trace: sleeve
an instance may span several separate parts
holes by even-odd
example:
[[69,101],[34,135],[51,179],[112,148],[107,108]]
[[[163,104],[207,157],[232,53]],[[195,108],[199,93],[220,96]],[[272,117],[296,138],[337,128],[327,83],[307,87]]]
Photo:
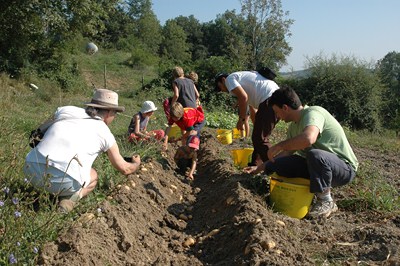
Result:
[[237,87],[240,86],[239,82],[238,82],[235,74],[230,74],[232,75],[229,75],[226,79],[225,83],[228,90],[230,92]]
[[323,132],[325,121],[324,117],[319,111],[315,110],[309,110],[311,111],[307,112],[303,119],[303,124],[302,122],[303,129],[308,126],[316,126],[319,130],[321,135],[322,131]]
[[105,125],[102,121],[98,121],[104,124],[103,131],[103,138],[102,151],[105,152],[109,150],[116,142],[116,140],[114,136],[111,132],[107,125]]

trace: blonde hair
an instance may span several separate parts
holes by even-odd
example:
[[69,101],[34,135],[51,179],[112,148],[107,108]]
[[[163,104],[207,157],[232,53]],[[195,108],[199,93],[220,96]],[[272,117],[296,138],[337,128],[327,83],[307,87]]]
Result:
[[184,76],[184,72],[182,68],[178,66],[174,67],[174,68],[172,72],[172,74],[174,78],[178,78]]
[[178,118],[178,119],[182,118],[182,117],[184,113],[184,109],[182,105],[178,102],[173,103],[170,109],[170,114],[174,117]]
[[191,81],[192,79],[194,83],[197,83],[198,81],[198,74],[196,72],[192,71],[187,75],[187,78],[191,79]]

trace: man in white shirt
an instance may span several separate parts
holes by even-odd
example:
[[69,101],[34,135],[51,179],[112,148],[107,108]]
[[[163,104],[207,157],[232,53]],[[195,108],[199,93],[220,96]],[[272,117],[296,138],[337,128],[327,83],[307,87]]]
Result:
[[66,106],[58,108],[44,135],[42,141],[27,154],[24,171],[28,179],[34,186],[43,188],[62,199],[59,203],[60,209],[67,212],[71,210],[79,199],[89,194],[96,186],[98,179],[97,171],[92,168],[92,164],[99,154],[106,152],[111,163],[118,171],[125,175],[131,174],[137,170],[140,164],[140,156],[132,156],[131,162],[126,162],[119,152],[119,148],[113,135],[108,127],[114,119],[117,112],[122,112],[125,108],[118,105],[118,94],[109,90],[97,89],[90,103],[85,103],[86,109],[73,106]]
[[247,106],[249,106],[254,126],[252,135],[252,139],[254,150],[251,165],[254,165],[258,157],[264,162],[268,160],[267,153],[270,146],[269,137],[278,120],[277,119],[273,110],[268,104],[268,100],[269,98],[275,90],[279,89],[279,86],[271,79],[266,78],[256,71],[240,71],[229,74],[225,73],[218,74],[215,78],[216,90],[219,91],[231,93],[237,97],[239,106],[239,119],[236,126],[237,130],[243,130],[246,117]]

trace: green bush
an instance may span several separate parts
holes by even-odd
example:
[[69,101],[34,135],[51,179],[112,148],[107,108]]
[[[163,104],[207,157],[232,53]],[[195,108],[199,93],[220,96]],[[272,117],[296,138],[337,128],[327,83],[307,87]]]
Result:
[[329,59],[320,56],[314,58],[309,61],[309,66],[310,75],[297,82],[295,89],[302,98],[301,99],[304,104],[321,106],[325,108],[335,116],[338,121],[355,129],[367,129],[371,131],[379,131],[381,126],[380,109],[382,103],[381,96],[383,87],[378,77],[370,70],[371,68],[368,64],[361,62],[354,58],[348,57],[338,58],[334,56]]

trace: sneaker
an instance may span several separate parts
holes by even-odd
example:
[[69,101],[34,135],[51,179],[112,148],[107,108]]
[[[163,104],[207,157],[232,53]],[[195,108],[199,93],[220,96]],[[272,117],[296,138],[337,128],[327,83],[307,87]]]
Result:
[[67,213],[73,210],[73,209],[78,202],[81,198],[81,191],[78,191],[73,194],[73,195],[65,197],[60,197],[60,201],[58,205],[58,210],[63,213]]
[[58,207],[59,212],[63,213],[67,213],[71,211],[72,211],[75,206],[75,204],[77,203],[70,199],[63,199],[59,202]]
[[317,201],[313,206],[308,215],[309,216],[312,218],[323,217],[327,218],[328,217],[329,217],[331,213],[336,212],[338,209],[337,205],[332,201],[323,201],[317,200]]

